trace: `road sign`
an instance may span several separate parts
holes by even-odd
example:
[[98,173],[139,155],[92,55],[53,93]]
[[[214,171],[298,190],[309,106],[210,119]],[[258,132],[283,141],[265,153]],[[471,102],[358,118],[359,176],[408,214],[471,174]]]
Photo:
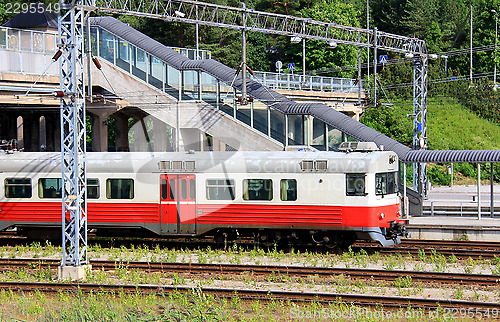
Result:
[[282,68],[283,65],[281,61],[277,60],[279,61],[276,61],[275,65],[278,70]]
[[388,57],[388,55],[380,55],[379,63],[383,64],[387,63]]
[[294,63],[289,63],[288,66],[289,71],[293,72],[295,70],[295,66]]

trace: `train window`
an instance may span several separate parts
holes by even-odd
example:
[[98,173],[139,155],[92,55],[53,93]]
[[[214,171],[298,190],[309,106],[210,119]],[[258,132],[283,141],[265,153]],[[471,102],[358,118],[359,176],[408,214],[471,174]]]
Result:
[[346,190],[346,195],[349,196],[362,196],[366,195],[365,188],[365,174],[361,174],[355,173],[357,174],[346,174],[346,179],[347,183]]
[[187,198],[187,180],[185,179],[181,179],[181,198],[182,200],[186,200]]
[[168,199],[172,200],[176,200],[176,196],[175,198],[176,192],[176,180],[174,179],[170,179],[169,182],[170,189],[169,190],[170,198]]
[[39,198],[61,198],[62,196],[62,179],[58,178],[43,178],[38,180],[38,190]]
[[235,183],[233,179],[208,179],[206,183],[206,196],[207,200],[235,200]]
[[280,186],[281,190],[281,200],[284,201],[293,201],[297,200],[297,184],[295,179],[282,179],[281,182]]
[[191,200],[195,200],[195,181],[194,179],[190,179],[189,182],[189,199]]
[[109,199],[134,199],[134,183],[133,179],[106,179],[106,197]]
[[377,195],[381,195],[392,194],[397,193],[398,188],[397,185],[397,172],[389,172],[387,173],[377,173],[375,177],[376,196]]
[[244,191],[243,198],[246,200],[272,200],[273,196],[272,185],[272,179],[244,179],[243,182],[243,193]]
[[32,194],[31,185],[31,179],[26,179],[7,178],[5,181],[5,198],[31,198]]
[[168,197],[168,184],[166,179],[161,179],[161,198],[162,200],[166,200]]
[[90,199],[98,199],[100,194],[99,187],[99,180],[97,179],[87,179],[87,198]]

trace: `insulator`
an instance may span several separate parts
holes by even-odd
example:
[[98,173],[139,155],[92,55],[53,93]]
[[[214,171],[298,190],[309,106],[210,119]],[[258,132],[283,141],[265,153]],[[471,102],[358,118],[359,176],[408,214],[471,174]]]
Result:
[[65,95],[63,91],[56,91],[52,93],[55,97],[64,97]]
[[98,59],[96,58],[98,57],[93,57],[92,60],[93,61],[95,66],[96,66],[100,71],[102,67]]
[[62,55],[62,51],[59,49],[54,55],[52,58],[52,59],[54,62],[58,60],[58,58]]
[[254,72],[247,66],[247,69],[252,76],[254,76]]
[[359,79],[356,79],[354,83],[354,85],[357,85],[359,81]]
[[377,79],[377,82],[379,86],[382,86],[381,82]]

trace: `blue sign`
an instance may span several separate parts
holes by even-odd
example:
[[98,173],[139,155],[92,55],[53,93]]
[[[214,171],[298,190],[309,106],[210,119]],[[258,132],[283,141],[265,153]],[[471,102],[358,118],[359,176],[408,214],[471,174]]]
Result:
[[289,63],[288,66],[289,71],[293,72],[295,70],[295,66],[294,63]]
[[388,55],[380,55],[380,57],[379,61],[382,65],[383,64],[387,63],[388,57]]

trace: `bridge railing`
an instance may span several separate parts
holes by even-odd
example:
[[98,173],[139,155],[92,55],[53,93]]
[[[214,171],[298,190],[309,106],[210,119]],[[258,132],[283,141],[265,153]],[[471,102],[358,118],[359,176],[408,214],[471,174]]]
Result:
[[58,64],[51,64],[53,56],[57,49],[57,45],[56,40],[57,34],[53,32],[46,32],[4,27],[0,27],[0,49],[1,53],[0,66],[0,71],[16,73],[35,74],[41,74],[46,70],[45,75],[54,76],[59,76],[59,68]]
[[[262,72],[258,71],[254,73],[254,78],[266,86],[273,89],[299,90],[312,91],[335,92],[349,92],[356,93],[360,90],[355,79],[334,77],[316,76],[309,75],[291,74],[282,73]],[[361,85],[363,91],[363,82]]]

